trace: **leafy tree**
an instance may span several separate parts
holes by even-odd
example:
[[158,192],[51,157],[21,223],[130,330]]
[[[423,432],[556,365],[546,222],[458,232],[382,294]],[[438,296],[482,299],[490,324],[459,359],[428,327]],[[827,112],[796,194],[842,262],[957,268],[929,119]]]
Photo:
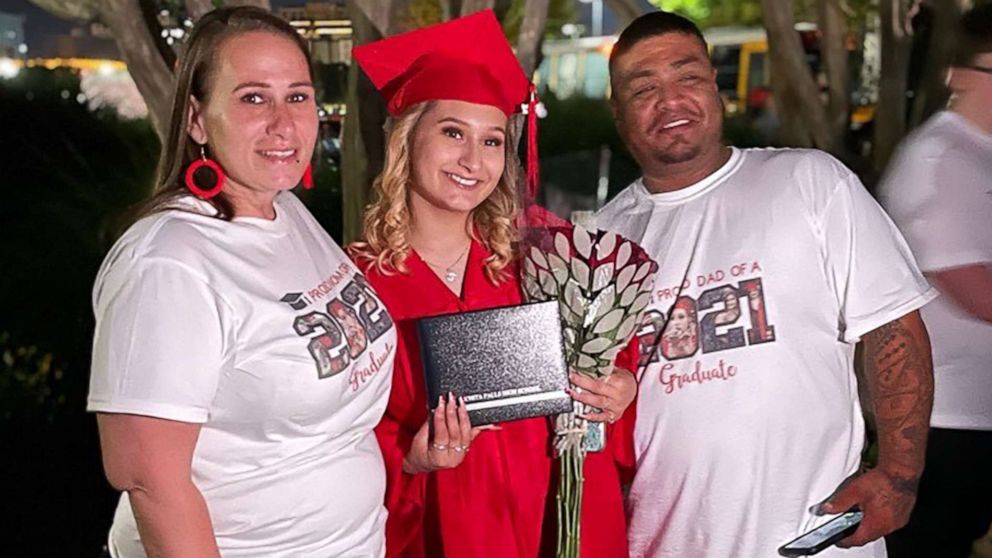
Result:
[[759,0],[651,0],[654,5],[661,9],[678,13],[689,18],[702,28],[733,25],[744,26],[761,25],[761,4]]

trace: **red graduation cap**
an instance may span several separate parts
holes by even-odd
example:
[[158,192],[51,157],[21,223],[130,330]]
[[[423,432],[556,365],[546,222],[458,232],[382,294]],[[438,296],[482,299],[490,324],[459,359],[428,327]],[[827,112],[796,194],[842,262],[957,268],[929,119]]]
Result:
[[537,189],[536,118],[536,97],[492,10],[484,10],[474,14],[355,47],[352,52],[354,58],[386,100],[389,113],[397,117],[415,104],[433,100],[457,100],[497,107],[509,116],[518,111],[525,102],[528,107],[528,154],[527,158],[528,192],[533,197]]
[[527,102],[530,84],[508,43],[492,10],[485,10],[474,14],[353,48],[353,57],[386,99],[389,113],[397,117],[414,104],[431,100],[459,100],[498,107],[509,116],[518,110],[521,104]]

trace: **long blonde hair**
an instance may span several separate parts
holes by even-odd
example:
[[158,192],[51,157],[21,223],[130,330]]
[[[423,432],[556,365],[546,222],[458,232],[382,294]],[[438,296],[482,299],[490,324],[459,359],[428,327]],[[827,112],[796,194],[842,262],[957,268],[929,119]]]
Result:
[[[414,132],[422,117],[435,103],[428,101],[413,106],[400,116],[387,121],[387,144],[384,168],[373,184],[373,200],[364,213],[362,240],[351,244],[350,252],[356,259],[370,262],[381,274],[408,273],[404,262],[412,250],[410,243],[410,213],[408,201],[412,162],[410,156]],[[508,278],[507,266],[515,259],[518,236],[515,223],[520,211],[518,192],[521,169],[512,138],[516,137],[514,118],[508,120],[505,144],[505,165],[502,176],[491,194],[470,213],[469,222],[473,237],[485,246],[492,254],[485,260],[485,275],[495,284]]]

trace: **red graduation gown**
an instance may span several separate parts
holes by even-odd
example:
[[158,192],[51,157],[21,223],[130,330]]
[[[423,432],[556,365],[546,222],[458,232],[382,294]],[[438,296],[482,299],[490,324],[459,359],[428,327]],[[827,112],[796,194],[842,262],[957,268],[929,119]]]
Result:
[[[386,275],[366,266],[365,273],[395,321],[399,334],[391,394],[386,412],[376,431],[387,469],[386,505],[389,513],[386,526],[387,558],[530,558],[553,555],[555,544],[555,497],[557,464],[551,457],[551,424],[547,418],[535,418],[501,424],[502,431],[484,431],[474,440],[471,451],[457,468],[410,476],[402,471],[402,463],[414,436],[428,417],[422,368],[415,330],[416,318],[517,304],[521,302],[519,283],[515,278],[494,286],[484,275],[484,260],[489,254],[481,244],[474,242],[469,251],[461,298],[455,296],[414,252],[405,261],[409,273]],[[618,434],[609,437],[611,447],[605,452],[590,455],[585,465],[585,491],[582,519],[582,553],[584,558],[625,558],[627,554],[624,518],[617,459],[627,467],[633,464],[630,436],[632,417],[624,417],[626,436],[619,436],[620,428],[611,428]]]

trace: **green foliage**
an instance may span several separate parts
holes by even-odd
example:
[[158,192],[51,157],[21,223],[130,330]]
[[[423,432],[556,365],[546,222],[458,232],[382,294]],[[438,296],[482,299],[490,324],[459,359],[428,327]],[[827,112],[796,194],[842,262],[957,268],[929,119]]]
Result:
[[345,103],[347,88],[348,68],[347,64],[341,63],[336,63],[326,64],[316,63],[314,67],[317,91],[317,97],[321,103]]
[[543,101],[548,110],[548,117],[539,122],[539,142],[542,184],[573,193],[590,196],[595,194],[598,180],[600,150],[602,146],[608,147],[611,154],[609,181],[612,192],[625,186],[639,174],[637,167],[629,155],[617,132],[608,103],[605,99],[595,99],[576,96],[561,101],[550,94],[546,94]]
[[711,27],[732,25],[741,26],[761,25],[761,5],[760,0],[650,0],[652,4],[661,9],[678,13],[692,20],[703,29]]
[[[548,14],[545,29],[545,36],[549,38],[561,37],[561,30],[562,26],[575,20],[575,2],[567,0],[549,0]],[[501,21],[506,35],[511,44],[516,44],[516,40],[519,34],[523,19],[525,0],[513,0]]]
[[420,28],[439,23],[443,21],[443,10],[438,0],[411,0],[408,5],[406,14],[402,22],[402,28],[406,30],[411,30]]
[[607,100],[574,96],[561,101],[549,93],[544,96],[542,100],[548,111],[548,117],[540,121],[539,132],[539,147],[542,155],[553,156],[575,151],[597,148],[602,145],[615,145],[620,143]]
[[[648,0],[655,6],[661,9],[678,13],[687,17],[697,23],[703,29],[722,26],[760,26],[762,22],[762,9],[760,0]],[[877,3],[873,0],[849,0],[843,3],[845,11],[850,15],[850,24],[855,27],[861,26],[866,22],[868,15],[877,10]],[[796,21],[815,22],[817,18],[816,9],[816,0],[796,0],[792,3]]]
[[64,371],[51,352],[43,352],[35,345],[18,345],[8,331],[0,331],[0,419],[7,422],[16,414],[42,417],[49,422],[53,421],[58,411],[66,402],[67,395],[61,387]]

